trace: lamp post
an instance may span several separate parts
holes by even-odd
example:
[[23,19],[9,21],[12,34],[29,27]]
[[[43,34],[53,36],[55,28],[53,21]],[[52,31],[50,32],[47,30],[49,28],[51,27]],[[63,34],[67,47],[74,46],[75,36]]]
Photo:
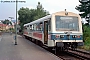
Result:
[[2,24],[2,33],[3,31],[3,22]]
[[15,45],[17,45],[17,6],[18,0],[16,0],[16,24],[15,28],[16,26],[15,37]]
[[[13,1],[9,1],[7,2],[7,1],[3,1],[1,0],[1,2],[6,2],[8,3],[9,2],[13,2],[11,3],[16,2],[16,27],[15,38],[15,45],[17,45],[17,19],[18,21],[17,16],[17,6],[18,2],[24,2],[25,3],[27,1],[17,1],[19,0]],[[11,17],[11,19],[12,19],[12,18]]]
[[[16,0],[16,27],[15,38],[15,45],[17,45],[17,20],[18,22],[17,15],[17,11],[18,5],[17,7],[18,3],[18,0]],[[26,1],[21,1],[24,2]]]

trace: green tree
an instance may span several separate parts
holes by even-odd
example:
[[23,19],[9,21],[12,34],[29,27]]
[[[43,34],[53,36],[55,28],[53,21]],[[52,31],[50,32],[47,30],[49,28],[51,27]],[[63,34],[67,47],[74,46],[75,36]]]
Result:
[[87,18],[87,17],[90,12],[89,9],[90,11],[90,0],[84,0],[86,1],[80,0],[79,0],[80,4],[78,7],[77,5],[75,9],[79,11],[79,12],[83,12],[79,15],[81,15],[81,17],[86,18]]
[[20,20],[20,26],[23,27],[23,24],[27,23],[29,20],[28,21],[29,15],[29,11],[30,13],[29,8],[25,8],[23,7],[19,9],[21,10],[18,11],[19,17],[18,19]]
[[49,15],[49,12],[43,9],[45,8],[42,7],[42,3],[41,5],[39,1],[36,9],[36,12],[37,14],[34,18],[34,20],[38,19],[47,15]]
[[5,24],[10,25],[8,24],[12,25],[12,23],[7,19],[6,18],[3,22],[3,24]]
[[86,24],[89,25],[89,21],[90,13],[90,0],[79,0],[80,4],[78,7],[77,5],[75,9],[79,11],[79,12],[83,12],[80,14],[81,17],[86,19],[88,23]]
[[23,8],[25,7],[20,8],[20,10],[18,12],[19,18],[17,18],[21,21],[20,22],[21,29],[23,29],[23,25],[27,23],[31,22],[35,20],[45,16],[49,14],[50,13],[45,10],[44,9],[40,3],[39,1],[36,9]]
[[28,20],[30,11],[29,12],[29,8],[22,8],[24,7],[20,8],[19,12],[18,10],[19,18],[17,19],[19,19],[21,23],[26,23],[30,20]]

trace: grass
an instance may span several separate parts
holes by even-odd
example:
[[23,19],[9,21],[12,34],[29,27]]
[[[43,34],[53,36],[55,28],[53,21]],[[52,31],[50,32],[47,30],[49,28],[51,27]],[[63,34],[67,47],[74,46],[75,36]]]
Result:
[[79,47],[86,50],[90,50],[90,27],[84,25],[83,28],[84,26],[83,38],[84,36],[84,45],[85,46]]
[[90,50],[90,37],[87,37],[84,43],[84,46],[83,46],[85,50]]

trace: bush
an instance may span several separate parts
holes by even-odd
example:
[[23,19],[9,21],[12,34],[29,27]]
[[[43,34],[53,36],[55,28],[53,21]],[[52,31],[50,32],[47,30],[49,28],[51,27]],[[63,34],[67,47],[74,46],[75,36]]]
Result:
[[84,42],[84,46],[81,48],[84,48],[86,50],[90,50],[90,27],[89,26],[85,26],[85,24],[83,27],[84,31],[83,32]]

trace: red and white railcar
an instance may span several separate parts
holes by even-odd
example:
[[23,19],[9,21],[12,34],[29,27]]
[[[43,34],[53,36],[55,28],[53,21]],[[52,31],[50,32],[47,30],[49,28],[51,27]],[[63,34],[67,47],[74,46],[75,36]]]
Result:
[[67,47],[76,48],[78,46],[82,46],[83,44],[82,28],[81,17],[77,14],[72,12],[62,11],[61,12],[57,12],[50,15],[48,15],[44,17],[41,18],[29,23],[25,24],[24,25],[24,36],[29,37],[33,39],[35,39],[42,42],[43,44],[49,47],[57,47],[55,46],[59,47],[63,47],[65,49],[69,48]]

